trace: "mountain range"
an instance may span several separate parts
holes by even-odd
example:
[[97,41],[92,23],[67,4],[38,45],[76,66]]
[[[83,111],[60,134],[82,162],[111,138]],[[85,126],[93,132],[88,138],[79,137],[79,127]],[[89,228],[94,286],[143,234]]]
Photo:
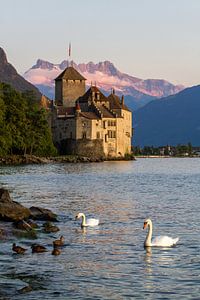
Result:
[[164,98],[157,101],[153,101],[133,113],[133,123],[134,131],[133,144],[141,146],[159,146],[170,145],[175,146],[178,144],[186,144],[190,142],[193,146],[200,146],[200,85],[188,88],[175,95]]
[[29,91],[34,91],[35,95],[38,100],[41,99],[42,95],[38,89],[38,88],[33,85],[29,82],[25,80],[22,76],[18,74],[16,70],[7,60],[6,54],[2,48],[0,46],[0,82],[8,83],[9,84],[18,91],[22,92]]
[[38,59],[35,65],[34,65],[22,75],[28,81],[35,85],[40,91],[51,99],[54,99],[54,80],[67,66],[71,65],[81,73],[87,80],[86,84],[90,87],[91,82],[99,87],[107,96],[111,91],[114,88],[119,96],[124,95],[126,103],[132,110],[141,107],[150,101],[159,98],[171,95],[183,90],[184,87],[180,85],[174,85],[166,80],[156,79],[150,79],[144,80],[121,72],[109,61],[100,62],[96,64],[92,62],[76,64],[75,62],[71,61],[70,62],[65,60],[58,64],[54,64],[44,60]]

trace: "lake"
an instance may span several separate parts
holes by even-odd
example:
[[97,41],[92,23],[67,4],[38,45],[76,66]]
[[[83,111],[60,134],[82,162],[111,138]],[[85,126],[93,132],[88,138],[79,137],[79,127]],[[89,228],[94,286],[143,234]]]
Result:
[[[0,167],[0,186],[9,189],[12,199],[28,207],[34,205],[51,209],[58,214],[60,232],[56,233],[46,234],[39,231],[37,241],[25,238],[20,239],[14,236],[0,241],[0,299],[124,299],[200,299],[200,245],[199,241],[200,193],[200,158],[163,158],[149,159],[141,158],[135,161],[71,164],[56,164],[32,165],[13,167]],[[143,245],[147,232],[143,227],[143,222],[148,216],[153,222],[153,236],[160,235],[167,235],[181,238],[177,246],[170,248],[160,248],[144,249]],[[75,215],[79,212],[83,212],[89,217],[95,217],[100,219],[100,226],[93,228],[81,229],[80,222],[75,220]],[[63,234],[65,242],[61,255],[57,256],[51,255],[53,240]],[[48,252],[41,254],[32,254],[30,246],[35,242],[41,243],[48,248]],[[12,242],[14,242],[29,249],[24,255],[13,255],[12,250]],[[31,292],[22,295],[17,291],[29,284],[33,287]]]

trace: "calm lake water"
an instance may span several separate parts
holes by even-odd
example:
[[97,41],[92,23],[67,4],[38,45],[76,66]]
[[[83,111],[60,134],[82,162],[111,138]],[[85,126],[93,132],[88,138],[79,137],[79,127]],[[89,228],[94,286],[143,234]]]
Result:
[[[12,198],[28,207],[34,205],[49,208],[58,214],[60,232],[53,234],[46,234],[39,232],[37,242],[47,246],[49,251],[44,254],[32,254],[29,246],[36,241],[25,238],[20,239],[14,236],[0,241],[0,299],[150,299],[200,299],[200,245],[199,241],[200,227],[199,223],[200,211],[200,159],[182,158],[140,159],[128,162],[112,162],[81,164],[58,164],[34,165],[15,167],[0,167],[0,186],[9,189]],[[145,250],[143,244],[147,232],[142,229],[145,217],[150,217],[154,225],[153,236],[165,234],[174,237],[180,237],[180,243],[175,247],[166,249],[156,248]],[[85,212],[87,216],[100,218],[100,224],[97,228],[82,230],[79,222],[74,219],[77,212]],[[58,238],[62,233],[65,238],[65,245],[60,256],[51,256],[52,240]],[[11,250],[13,241],[29,249],[25,255],[13,255]],[[17,291],[29,284],[34,288],[28,293],[21,295]]]

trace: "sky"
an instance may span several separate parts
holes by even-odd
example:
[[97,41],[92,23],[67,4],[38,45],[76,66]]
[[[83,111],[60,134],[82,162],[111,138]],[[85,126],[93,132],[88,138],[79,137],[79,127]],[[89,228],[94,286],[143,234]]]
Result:
[[68,46],[71,41],[72,52],[72,59],[77,63],[93,61],[95,63],[106,60],[110,61],[122,72],[143,79],[153,78],[158,79],[164,79],[176,84],[181,84],[188,86],[200,84],[200,0],[55,0],[0,0],[0,46],[5,50],[9,62],[14,65],[18,72],[22,74],[34,65],[38,58],[55,63],[59,63],[68,57]]

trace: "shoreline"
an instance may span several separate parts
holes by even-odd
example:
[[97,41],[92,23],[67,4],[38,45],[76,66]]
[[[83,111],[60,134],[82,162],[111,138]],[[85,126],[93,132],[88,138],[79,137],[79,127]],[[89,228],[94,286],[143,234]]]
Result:
[[170,158],[200,158],[200,156],[171,156],[151,155],[147,155],[135,156],[131,155],[126,157],[112,157],[108,158],[102,157],[101,158],[97,157],[90,157],[71,155],[67,155],[51,157],[40,157],[32,155],[9,155],[11,156],[0,157],[0,166],[16,166],[32,164],[39,164],[60,163],[91,163],[95,162],[120,161],[136,161],[137,159],[144,158],[155,158],[153,159],[159,158],[163,159]]
[[60,163],[90,163],[94,162],[115,161],[124,161],[135,160],[135,157],[130,155],[131,156],[125,157],[114,157],[110,158],[98,157],[90,157],[71,155],[67,155],[51,157],[40,157],[32,155],[10,155],[8,156],[0,157],[0,166],[15,166],[19,165],[36,164]]

